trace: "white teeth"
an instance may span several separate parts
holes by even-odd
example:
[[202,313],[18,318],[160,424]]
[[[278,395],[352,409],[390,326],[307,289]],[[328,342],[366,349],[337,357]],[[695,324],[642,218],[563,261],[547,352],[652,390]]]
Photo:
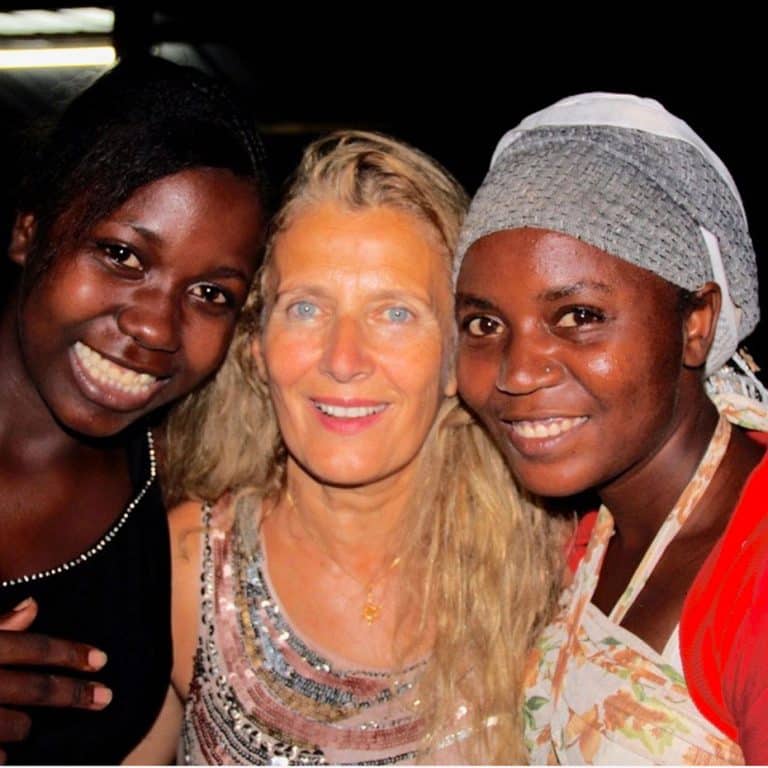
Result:
[[587,417],[577,417],[575,418],[554,418],[531,421],[516,421],[512,423],[512,428],[515,433],[525,438],[538,438],[555,437],[565,433],[587,421]]
[[136,372],[118,365],[108,360],[91,348],[81,342],[77,341],[74,345],[74,351],[79,361],[90,376],[99,382],[133,394],[137,394],[148,391],[153,384],[157,382],[157,378],[149,374]]
[[338,418],[349,419],[360,418],[376,414],[382,411],[386,408],[386,404],[381,404],[373,406],[366,406],[346,407],[326,404],[321,402],[313,401],[316,408],[325,414]]

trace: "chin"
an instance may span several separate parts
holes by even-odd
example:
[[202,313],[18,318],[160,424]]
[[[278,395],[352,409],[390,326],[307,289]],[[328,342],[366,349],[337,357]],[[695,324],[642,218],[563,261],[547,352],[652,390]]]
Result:
[[369,486],[374,484],[383,478],[376,476],[371,476],[366,473],[356,473],[348,470],[345,471],[335,472],[326,471],[314,472],[310,470],[310,474],[322,485],[341,488],[357,488]]
[[596,483],[565,468],[560,468],[556,465],[548,465],[544,467],[533,468],[520,466],[516,461],[510,461],[509,465],[514,476],[520,485],[531,494],[541,497],[550,498],[564,498],[581,494],[595,488]]
[[65,431],[88,438],[97,439],[107,439],[119,434],[137,421],[141,416],[126,418],[124,414],[101,414],[97,415],[77,413],[67,413],[60,415],[53,413],[54,417]]
[[[325,460],[313,461],[308,457],[303,460],[297,460],[298,465],[317,482],[322,485],[343,488],[363,487],[374,484],[388,476],[384,471],[372,471],[371,466],[361,464],[357,455],[358,461],[350,460],[349,456],[337,453],[334,457],[325,456]],[[328,458],[335,459],[329,462]]]

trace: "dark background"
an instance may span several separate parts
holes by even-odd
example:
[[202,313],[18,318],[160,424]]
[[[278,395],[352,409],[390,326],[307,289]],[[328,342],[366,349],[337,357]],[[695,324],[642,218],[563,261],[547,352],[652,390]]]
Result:
[[[278,183],[293,168],[305,142],[331,129],[353,127],[385,131],[414,144],[444,163],[472,193],[481,181],[497,139],[527,114],[569,94],[593,90],[619,91],[654,97],[693,127],[730,168],[744,200],[761,271],[761,304],[768,307],[768,226],[762,214],[766,135],[762,104],[766,78],[763,51],[768,43],[755,38],[762,26],[758,19],[720,6],[717,15],[688,12],[676,26],[664,7],[614,5],[589,17],[589,8],[564,11],[555,6],[510,7],[503,13],[488,6],[361,5],[271,6],[255,2],[191,4],[125,2],[115,4],[114,44],[123,57],[152,50],[175,61],[194,65],[230,81],[252,111],[270,152],[273,175]],[[13,183],[19,172],[19,145],[41,121],[51,120],[69,99],[99,74],[94,70],[0,72],[0,159],[4,173],[0,204],[6,226],[13,207]],[[747,342],[750,350],[763,365],[768,365],[767,333],[762,330]],[[45,3],[16,3],[0,9],[56,7]]]

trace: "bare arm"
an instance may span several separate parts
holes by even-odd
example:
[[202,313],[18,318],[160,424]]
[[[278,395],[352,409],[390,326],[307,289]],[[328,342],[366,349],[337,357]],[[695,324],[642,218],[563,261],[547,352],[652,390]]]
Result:
[[152,728],[144,739],[125,759],[124,764],[129,765],[168,764],[174,761],[183,719],[183,706],[192,680],[194,659],[198,636],[202,538],[201,506],[199,502],[186,502],[169,511],[172,570],[172,623],[174,658],[172,681],[163,706]]

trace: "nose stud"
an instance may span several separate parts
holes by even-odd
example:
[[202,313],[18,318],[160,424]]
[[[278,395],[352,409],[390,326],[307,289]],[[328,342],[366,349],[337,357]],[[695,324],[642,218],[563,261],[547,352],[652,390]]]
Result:
[[544,369],[544,372],[548,374],[551,373],[551,367],[548,365],[546,365]]

